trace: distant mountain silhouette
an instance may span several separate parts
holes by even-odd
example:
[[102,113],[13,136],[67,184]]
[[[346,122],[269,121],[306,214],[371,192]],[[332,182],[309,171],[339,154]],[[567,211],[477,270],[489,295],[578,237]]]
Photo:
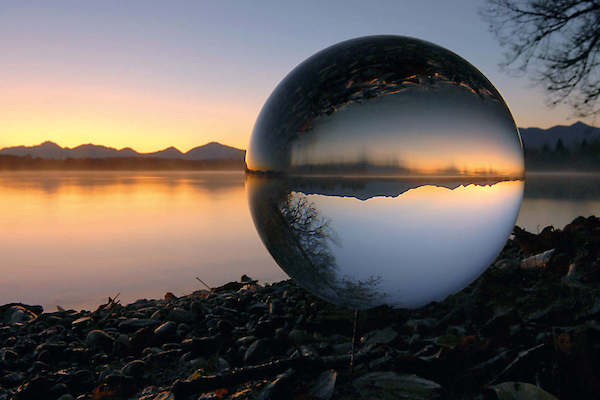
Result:
[[217,142],[211,142],[202,146],[196,147],[185,153],[184,158],[190,160],[200,160],[223,159],[236,159],[245,157],[245,150],[241,150],[230,146],[223,145]]
[[568,126],[559,125],[544,130],[544,129],[532,127],[530,128],[519,128],[525,149],[541,149],[545,146],[550,149],[555,149],[559,139],[566,148],[575,148],[585,141],[588,143],[595,141],[600,141],[600,128],[590,126],[580,121]]
[[53,142],[48,141],[36,146],[25,146],[9,147],[0,149],[0,155],[39,158],[49,160],[86,159],[129,158],[147,158],[176,159],[197,161],[214,160],[235,160],[243,161],[245,157],[245,150],[243,150],[213,142],[192,149],[186,153],[183,153],[174,147],[170,147],[160,151],[149,153],[139,153],[130,148],[117,149],[100,145],[89,144],[85,144],[72,148],[63,148]]
[[172,146],[163,150],[151,153],[146,153],[145,156],[150,157],[162,158],[171,159],[183,159],[184,155],[181,151],[176,148]]

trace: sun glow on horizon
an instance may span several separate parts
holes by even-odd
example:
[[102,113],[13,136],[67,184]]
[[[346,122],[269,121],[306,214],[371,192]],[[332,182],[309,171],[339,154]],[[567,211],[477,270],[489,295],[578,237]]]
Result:
[[67,87],[49,85],[39,82],[25,85],[3,85],[0,97],[0,148],[16,146],[35,146],[49,140],[61,146],[70,148],[90,143],[119,149],[129,147],[141,153],[157,151],[173,146],[183,152],[212,141],[239,148],[246,148],[254,112],[246,103],[233,104],[223,99],[190,99],[163,93],[149,93],[116,87],[108,87],[77,85]]

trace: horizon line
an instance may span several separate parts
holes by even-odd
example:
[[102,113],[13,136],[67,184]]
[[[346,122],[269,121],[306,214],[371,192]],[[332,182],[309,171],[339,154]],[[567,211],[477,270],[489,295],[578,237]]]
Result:
[[[82,146],[89,145],[99,146],[120,151],[130,149],[139,154],[150,154],[166,150],[171,148],[175,149],[183,154],[187,154],[191,150],[214,143],[232,148],[243,151],[247,151],[247,148],[238,147],[222,143],[216,140],[210,140],[204,144],[191,147],[186,151],[182,151],[177,146],[172,145],[156,150],[141,152],[131,146],[127,146],[120,148],[102,144],[97,144],[90,142],[86,143],[82,143],[73,147],[63,146],[57,143],[57,141],[47,139],[38,144],[28,145],[11,145],[0,147],[1,150],[18,147],[30,148],[43,145],[45,143],[52,143],[66,150],[71,150]],[[578,124],[582,124],[595,129],[600,129],[600,128],[593,125],[590,125],[580,120],[579,120],[569,125],[564,125],[560,124],[552,126],[548,128],[542,128],[534,126],[522,127],[517,127],[518,130],[529,129],[539,129],[545,131],[558,127],[570,127]]]
[[84,143],[77,145],[73,147],[63,146],[52,140],[46,140],[38,144],[32,145],[21,145],[0,147],[0,151],[7,149],[19,148],[21,147],[28,148],[32,148],[40,146],[44,144],[49,143],[53,144],[59,147],[64,150],[72,150],[80,147],[89,145],[103,147],[109,149],[113,149],[117,151],[127,150],[128,149],[133,151],[139,154],[150,154],[159,152],[170,149],[174,149],[185,155],[191,151],[200,147],[212,144],[217,144],[228,147],[238,150],[242,151],[246,151],[246,149],[233,146],[219,142],[215,140],[212,140],[204,144],[191,147],[189,150],[185,151],[181,150],[175,146],[171,145],[161,149],[152,151],[142,152],[136,150],[131,146],[127,146],[120,148],[110,146],[101,144],[90,143]]

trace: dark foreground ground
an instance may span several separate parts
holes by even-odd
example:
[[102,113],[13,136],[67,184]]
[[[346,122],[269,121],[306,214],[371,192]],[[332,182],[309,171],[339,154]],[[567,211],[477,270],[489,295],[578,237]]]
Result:
[[[125,307],[112,300],[95,311],[74,311],[42,312],[42,307],[12,304],[0,306],[0,399],[135,399],[156,400],[179,399],[377,399],[591,399],[600,397],[600,265],[600,220],[579,218],[559,232],[548,228],[537,236],[518,229],[496,262],[484,275],[463,291],[443,301],[412,311],[381,308],[362,312],[358,321],[359,337],[353,370],[349,369],[353,312],[326,304],[288,281],[264,287],[253,284],[231,283],[210,292],[202,290],[178,299],[168,293],[163,300],[140,300]],[[555,252],[527,259],[552,248]]]

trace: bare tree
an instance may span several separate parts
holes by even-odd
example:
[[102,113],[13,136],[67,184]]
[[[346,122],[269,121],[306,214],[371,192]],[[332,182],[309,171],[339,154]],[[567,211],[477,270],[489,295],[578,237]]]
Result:
[[[533,79],[544,86],[549,95],[549,104],[567,103],[571,105],[578,116],[584,117],[600,113],[599,99],[600,95],[600,0],[487,0],[487,7],[483,10],[482,15],[502,45],[508,49],[503,66],[515,68],[518,70],[534,72]],[[535,67],[536,71],[531,71],[531,67]]]

